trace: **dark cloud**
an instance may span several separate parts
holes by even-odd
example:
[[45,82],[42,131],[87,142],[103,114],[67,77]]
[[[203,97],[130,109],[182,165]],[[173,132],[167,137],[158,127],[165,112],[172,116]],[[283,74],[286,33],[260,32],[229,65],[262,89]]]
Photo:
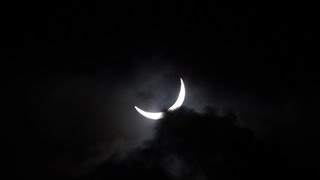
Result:
[[[232,88],[229,84],[216,81],[210,76],[202,78],[194,72],[187,73],[176,66],[174,57],[160,56],[137,57],[136,63],[128,69],[122,63],[94,65],[82,64],[77,67],[68,67],[53,63],[52,66],[38,64],[25,66],[35,71],[29,72],[18,69],[20,75],[11,85],[14,90],[9,93],[8,104],[13,107],[9,117],[15,120],[11,123],[16,133],[10,132],[17,152],[14,164],[18,164],[15,168],[18,177],[34,177],[73,178],[98,176],[123,177],[129,175],[143,178],[147,177],[172,178],[203,178],[214,177],[218,178],[251,177],[251,171],[267,174],[266,169],[273,172],[282,171],[280,166],[289,167],[289,161],[300,167],[299,162],[305,162],[317,156],[315,139],[308,123],[298,128],[297,124],[300,120],[300,97],[288,90],[289,96],[278,93],[269,99],[241,88]],[[169,114],[160,121],[151,121],[140,116],[133,107],[136,105],[147,110],[158,111],[165,109],[174,102],[179,90],[179,77],[183,77],[186,87],[185,108]],[[298,155],[311,149],[315,148],[310,155]],[[303,149],[304,142],[312,142]],[[10,98],[22,103],[15,104]],[[304,160],[295,162],[296,157]],[[213,109],[205,106],[218,107]]]
[[254,135],[253,131],[236,125],[237,120],[235,115],[231,113],[219,116],[213,108],[207,108],[206,113],[200,114],[192,110],[186,108],[182,108],[177,111],[167,113],[164,119],[159,120],[155,128],[156,132],[154,139],[148,141],[142,146],[132,152],[124,159],[118,160],[116,155],[108,161],[98,166],[95,171],[88,175],[87,179],[94,177],[98,179],[103,179],[107,177],[114,178],[165,179],[249,179],[268,179],[275,176],[280,177],[288,177],[288,172],[292,172],[289,177],[294,177],[293,168],[288,162],[289,157],[284,153],[282,147],[278,144],[271,144],[268,141],[259,139]]
[[[273,166],[271,161],[282,162],[286,157],[280,150],[272,148],[280,148],[290,134],[286,134],[285,126],[297,121],[299,105],[295,98],[271,100],[262,100],[240,89],[232,89],[224,84],[195,76],[179,70],[175,64],[166,61],[173,57],[159,56],[145,58],[135,57],[141,59],[127,71],[122,64],[114,64],[99,66],[94,65],[95,70],[91,70],[90,66],[85,69],[89,71],[82,71],[83,66],[75,67],[44,66],[31,73],[25,73],[18,82],[15,89],[21,89],[25,94],[19,99],[21,95],[15,98],[24,103],[19,106],[20,110],[24,110],[25,114],[15,114],[14,118],[18,121],[18,132],[15,136],[19,157],[15,160],[20,177],[55,177],[108,176],[126,176],[126,172],[134,173],[132,176],[143,177],[144,172],[149,173],[148,177],[162,177],[181,178],[190,177],[194,178],[217,177],[225,178],[233,176],[238,177],[248,177],[251,171],[265,172],[257,166],[267,169],[266,164]],[[166,108],[174,102],[179,89],[179,76],[185,80],[187,94],[184,106],[189,109],[182,109],[177,112],[169,113],[166,118],[159,121],[151,121],[140,116],[133,108],[135,104],[147,110],[159,111]],[[263,135],[259,138],[275,138],[261,142],[256,135]],[[209,105],[220,108],[214,109],[205,107]],[[285,150],[295,153],[286,146]],[[107,169],[108,173],[104,174],[103,169]],[[245,169],[240,170],[235,167],[240,167]],[[40,174],[37,169],[42,169]],[[277,133],[272,134],[276,129]]]

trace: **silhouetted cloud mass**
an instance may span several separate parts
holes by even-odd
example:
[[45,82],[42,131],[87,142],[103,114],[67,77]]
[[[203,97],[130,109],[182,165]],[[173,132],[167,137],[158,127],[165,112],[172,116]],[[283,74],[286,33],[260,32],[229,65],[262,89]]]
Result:
[[145,142],[144,145],[136,149],[132,152],[124,159],[118,159],[116,154],[106,162],[100,165],[91,173],[82,179],[92,179],[93,177],[97,179],[120,178],[159,179],[242,179],[267,179],[273,177],[276,173],[280,173],[279,176],[285,175],[288,168],[285,157],[281,155],[281,151],[275,146],[269,145],[256,138],[251,130],[236,125],[237,120],[234,114],[230,113],[223,115],[219,115],[214,108],[208,108],[204,114],[201,114],[184,107],[176,111],[167,113],[165,117],[159,121],[155,128],[155,138]]

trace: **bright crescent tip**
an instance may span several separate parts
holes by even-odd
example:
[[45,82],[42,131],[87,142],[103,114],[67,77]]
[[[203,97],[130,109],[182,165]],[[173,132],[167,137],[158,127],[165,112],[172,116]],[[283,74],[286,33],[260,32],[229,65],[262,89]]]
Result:
[[163,113],[161,112],[147,112],[142,110],[136,106],[134,106],[137,111],[138,112],[145,117],[150,119],[157,120],[162,118],[163,117]]
[[168,110],[169,111],[173,111],[177,109],[182,106],[182,105],[184,101],[186,92],[185,89],[184,83],[181,77],[180,79],[181,85],[179,95],[176,101]]

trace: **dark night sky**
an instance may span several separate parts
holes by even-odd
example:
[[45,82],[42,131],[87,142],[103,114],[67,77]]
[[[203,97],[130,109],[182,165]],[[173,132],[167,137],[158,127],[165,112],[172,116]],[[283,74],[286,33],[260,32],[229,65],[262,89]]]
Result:
[[[236,114],[238,128],[248,128],[255,140],[264,142],[264,152],[274,152],[269,157],[287,157],[285,164],[296,163],[285,167],[289,173],[296,169],[311,169],[315,168],[312,164],[318,156],[316,102],[318,96],[315,74],[316,68],[309,68],[309,60],[313,59],[310,55],[314,49],[312,28],[313,20],[313,11],[299,4],[290,9],[287,4],[245,3],[240,1],[232,3],[202,2],[165,3],[147,2],[139,3],[135,2],[111,4],[104,2],[67,2],[7,4],[3,16],[2,26],[5,31],[2,39],[4,52],[2,71],[5,75],[5,104],[9,109],[5,114],[4,134],[7,139],[9,150],[6,156],[10,163],[9,176],[22,178],[57,179],[86,176],[90,179],[104,170],[91,170],[105,168],[112,178],[117,177],[118,169],[131,167],[127,166],[108,165],[109,156],[114,152],[130,152],[149,138],[156,136],[147,151],[158,152],[152,148],[158,146],[158,139],[171,137],[159,135],[163,130],[154,130],[154,127],[171,127],[171,124],[157,125],[141,117],[134,111],[133,106],[138,105],[150,110],[164,109],[171,103],[177,94],[179,76],[185,80],[187,91],[185,107],[200,112],[207,106],[212,106],[222,113],[230,111]],[[207,165],[203,165],[206,178],[211,178]],[[152,177],[161,176],[156,172],[144,170]],[[189,117],[205,118],[205,115],[193,116],[191,112]],[[191,137],[180,134],[176,136],[182,139]],[[188,115],[182,114],[177,120],[184,118],[188,119]],[[181,125],[180,129],[189,129],[188,125]],[[136,157],[143,159],[138,149]],[[167,171],[177,173],[177,167]],[[196,132],[202,132],[203,123]]]

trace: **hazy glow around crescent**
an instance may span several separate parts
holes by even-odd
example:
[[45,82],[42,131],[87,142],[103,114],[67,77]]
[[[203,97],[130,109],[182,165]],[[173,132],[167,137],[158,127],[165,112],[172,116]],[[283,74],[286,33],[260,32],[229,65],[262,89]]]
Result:
[[182,105],[184,101],[186,92],[185,93],[185,88],[184,83],[181,77],[180,80],[181,84],[180,91],[179,95],[176,101],[168,110],[171,111],[175,110],[182,106]]
[[161,112],[147,112],[142,110],[136,106],[135,105],[135,109],[142,115],[150,119],[157,120],[162,118],[163,117],[163,113]]

